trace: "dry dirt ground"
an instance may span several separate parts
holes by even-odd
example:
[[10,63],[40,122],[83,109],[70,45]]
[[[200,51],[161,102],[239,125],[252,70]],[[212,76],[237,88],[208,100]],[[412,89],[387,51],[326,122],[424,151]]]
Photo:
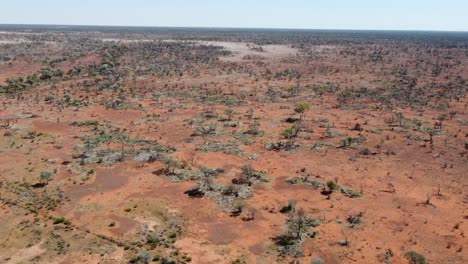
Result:
[[[0,84],[5,87],[0,99],[0,263],[380,263],[467,263],[468,120],[466,94],[468,73],[466,39],[454,49],[432,42],[357,40],[316,43],[300,45],[291,40],[269,44],[257,43],[248,36],[240,41],[219,37],[179,40],[175,37],[146,34],[132,40],[131,36],[79,32],[23,34],[0,34],[0,51],[11,59],[0,63]],[[16,86],[6,79],[35,73],[39,76],[31,85]],[[16,40],[36,36],[29,50]],[[48,79],[43,67],[64,70]],[[444,66],[442,72],[435,76],[431,67],[436,61]],[[379,99],[395,92],[404,92],[390,100]],[[83,35],[88,37],[81,53],[77,40],[83,41]],[[384,60],[369,61],[378,50]],[[73,72],[79,64],[88,67],[80,73]],[[411,78],[417,78],[417,85],[411,85]],[[418,52],[428,45],[428,53]],[[67,55],[68,60],[53,60]]]

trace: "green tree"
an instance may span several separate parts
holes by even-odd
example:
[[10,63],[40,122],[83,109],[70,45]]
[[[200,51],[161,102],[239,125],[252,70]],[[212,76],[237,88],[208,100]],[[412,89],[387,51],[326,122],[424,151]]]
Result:
[[299,119],[301,122],[304,116],[306,111],[308,111],[310,109],[310,105],[305,103],[301,104],[299,104],[295,107],[294,111],[298,114],[300,115]]

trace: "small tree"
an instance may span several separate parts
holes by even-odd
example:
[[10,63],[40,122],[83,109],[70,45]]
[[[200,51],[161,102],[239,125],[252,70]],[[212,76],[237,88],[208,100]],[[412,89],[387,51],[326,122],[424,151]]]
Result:
[[203,143],[206,144],[207,142],[207,138],[208,136],[216,134],[217,124],[215,123],[211,123],[207,124],[204,123],[200,124],[195,128],[195,135],[201,136],[203,139]]
[[281,254],[293,256],[302,256],[302,251],[301,247],[302,243],[306,237],[313,237],[315,232],[311,233],[310,230],[312,227],[316,227],[320,225],[320,221],[316,219],[306,216],[304,209],[299,209],[295,211],[290,213],[288,218],[286,221],[286,225],[287,229],[283,234],[274,238],[274,240]]
[[296,211],[295,212],[290,214],[287,221],[287,230],[288,234],[292,236],[293,238],[297,240],[301,240],[306,233],[308,232],[311,227],[315,227],[318,226],[318,222],[314,219],[306,216],[305,213],[304,209],[301,208]]
[[49,183],[52,178],[53,174],[52,172],[48,171],[42,171],[40,174],[40,182],[46,185]]
[[125,157],[125,146],[129,143],[130,139],[130,138],[127,132],[123,131],[118,131],[120,132],[116,132],[114,138],[115,136],[116,141],[121,145],[121,159],[123,160]]
[[262,174],[255,170],[251,164],[247,163],[242,165],[241,169],[242,171],[239,178],[235,179],[233,179],[233,183],[238,184],[245,184],[250,185],[254,184],[259,181],[264,181],[263,177],[262,179]]
[[304,116],[306,111],[310,109],[310,105],[305,103],[301,104],[299,104],[295,107],[294,111],[298,114],[300,115],[299,119],[301,122]]
[[327,187],[328,187],[330,192],[332,192],[338,188],[338,186],[336,182],[334,181],[328,181],[327,183]]
[[290,149],[294,146],[295,140],[299,132],[299,128],[298,127],[294,125],[283,130],[280,134],[283,138],[287,140],[286,145],[286,149]]
[[249,121],[249,122],[252,121],[254,113],[254,109],[253,108],[249,108],[246,113],[245,115]]
[[244,175],[245,177],[249,177],[253,175],[255,171],[251,163],[246,163],[244,164],[243,164],[241,168],[242,172],[241,175]]
[[136,263],[149,264],[153,261],[153,257],[151,253],[152,252],[146,251],[148,250],[143,250],[135,257],[133,262]]
[[404,116],[402,112],[396,112],[394,113],[396,120],[397,120],[400,127],[402,126],[402,123],[404,119]]
[[234,110],[232,108],[228,108],[227,110],[226,108],[224,112],[226,116],[228,121],[231,121],[234,113]]
[[162,160],[163,164],[164,162],[165,168],[165,172],[172,175],[175,173],[175,169],[179,168],[180,164],[180,162],[176,159],[172,157],[168,156],[164,157]]
[[212,175],[208,174],[204,174],[200,180],[199,187],[204,191],[211,191],[214,189],[215,185],[214,177]]
[[436,129],[432,128],[428,128],[427,127],[426,132],[429,136],[429,140],[431,145],[433,145],[433,136],[437,135],[438,133],[438,131]]
[[297,126],[292,126],[285,129],[281,132],[281,136],[285,139],[292,139],[296,138],[299,132],[299,130]]
[[255,122],[250,122],[248,125],[248,130],[243,133],[247,134],[254,135],[254,136],[262,134],[262,131],[260,129],[260,123],[257,121],[253,121]]
[[113,141],[113,135],[109,133],[104,133],[99,136],[99,141],[100,141],[106,145],[107,147],[108,153],[110,153],[110,145]]

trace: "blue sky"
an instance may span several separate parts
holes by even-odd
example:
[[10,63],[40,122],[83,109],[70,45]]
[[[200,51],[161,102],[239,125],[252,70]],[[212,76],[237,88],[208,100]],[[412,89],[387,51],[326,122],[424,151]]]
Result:
[[152,26],[231,27],[337,29],[384,29],[407,30],[439,30],[468,31],[468,0],[235,0],[231,1],[213,0],[75,0],[3,0],[1,4],[0,24],[54,24]]

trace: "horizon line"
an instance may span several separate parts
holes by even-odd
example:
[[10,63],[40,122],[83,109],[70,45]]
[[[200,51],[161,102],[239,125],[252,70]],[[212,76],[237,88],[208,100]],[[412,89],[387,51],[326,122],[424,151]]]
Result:
[[299,28],[277,27],[244,27],[222,26],[177,26],[153,26],[143,25],[139,26],[135,25],[108,25],[86,24],[59,24],[23,23],[20,24],[16,23],[0,23],[0,27],[5,26],[34,26],[57,27],[98,27],[121,28],[161,28],[172,29],[197,29],[240,30],[267,30],[290,31],[312,31],[316,30],[331,31],[382,31],[405,32],[437,32],[444,33],[442,32],[451,33],[468,33],[468,30],[454,30],[432,29],[368,29],[362,28],[358,29],[348,28]]

